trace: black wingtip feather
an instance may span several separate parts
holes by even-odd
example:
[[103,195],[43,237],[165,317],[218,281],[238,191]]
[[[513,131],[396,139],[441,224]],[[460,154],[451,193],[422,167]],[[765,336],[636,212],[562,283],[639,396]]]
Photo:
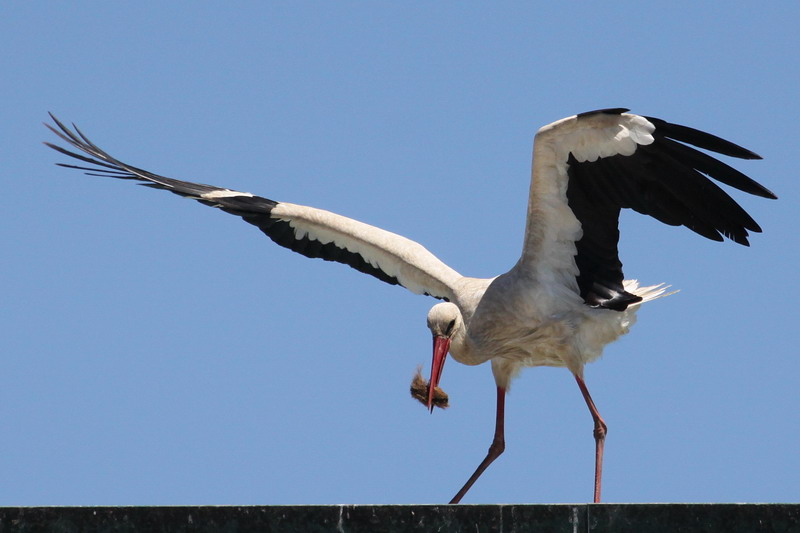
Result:
[[604,114],[617,115],[625,113],[630,110],[626,108],[605,108],[603,109],[593,110],[577,114],[576,117],[581,118],[599,114]]
[[714,135],[689,127],[670,123],[661,119],[646,116],[644,117],[656,127],[655,135],[662,136],[686,143],[721,154],[742,159],[757,160],[763,157],[743,147]]
[[721,182],[747,193],[770,199],[777,199],[774,194],[762,185],[736,169],[701,151],[669,138],[662,138],[658,140],[662,148],[672,153],[679,159],[691,163],[695,169]]

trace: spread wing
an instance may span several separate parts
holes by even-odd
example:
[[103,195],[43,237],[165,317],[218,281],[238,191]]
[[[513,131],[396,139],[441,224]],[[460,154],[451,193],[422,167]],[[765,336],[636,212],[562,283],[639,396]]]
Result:
[[256,226],[277,244],[308,257],[342,263],[387,283],[400,285],[417,294],[425,294],[446,300],[453,299],[453,287],[461,275],[441,261],[420,244],[397,234],[321,209],[268,199],[245,192],[164,177],[121,162],[95,145],[73,125],[74,132],[51,115],[56,126],[45,125],[63,140],[86,155],[74,152],[50,143],[44,144],[62,153],[92,166],[58,163],[64,167],[85,170],[87,174],[122,179],[135,180],[146,186],[166,190],[241,217],[245,221]]
[[576,115],[545,126],[537,133],[534,149],[533,175],[524,258],[535,268],[542,265],[561,271],[562,281],[578,291],[586,304],[597,307],[621,310],[641,299],[624,290],[622,264],[618,256],[618,221],[621,208],[630,208],[670,225],[682,225],[709,239],[721,242],[725,237],[747,246],[749,231],[760,232],[761,228],[748,213],[712,180],[718,181],[747,193],[767,198],[777,198],[774,194],[736,169],[689,145],[736,158],[761,159],[757,154],[713,135],[658,119],[626,113],[627,109],[607,109]]

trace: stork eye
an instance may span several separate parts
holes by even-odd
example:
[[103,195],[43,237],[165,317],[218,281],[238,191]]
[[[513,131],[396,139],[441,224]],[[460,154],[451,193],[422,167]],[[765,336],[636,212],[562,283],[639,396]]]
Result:
[[446,329],[446,335],[448,336],[451,334],[456,322],[454,318],[453,320],[450,321]]

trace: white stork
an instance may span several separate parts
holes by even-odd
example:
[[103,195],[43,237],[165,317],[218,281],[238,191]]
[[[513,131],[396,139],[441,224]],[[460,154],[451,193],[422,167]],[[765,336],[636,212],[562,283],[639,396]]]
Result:
[[664,295],[664,285],[640,287],[636,281],[624,280],[617,249],[620,208],[630,208],[673,226],[682,225],[711,240],[722,241],[724,237],[747,246],[748,231],[761,232],[761,228],[736,202],[709,178],[762,198],[777,198],[773,193],[735,169],[688,145],[742,159],[761,159],[757,154],[713,135],[658,119],[627,113],[627,109],[604,109],[568,117],[541,128],[535,136],[527,223],[521,257],[509,271],[491,279],[465,277],[439,260],[420,244],[393,233],[320,209],[267,199],[246,192],[163,177],[123,163],[96,146],[76,128],[70,130],[51,114],[57,128],[47,125],[60,138],[87,155],[75,153],[49,143],[45,145],[94,166],[60,165],[97,175],[140,181],[142,185],[166,190],[238,216],[257,227],[278,244],[306,256],[343,263],[383,281],[443,300],[428,312],[428,325],[435,339],[427,405],[432,410],[434,389],[439,383],[447,353],[463,364],[476,365],[490,360],[497,388],[497,406],[494,438],[485,458],[450,503],[458,503],[484,470],[504,451],[504,399],[512,378],[525,366],[564,366],[572,372],[594,420],[595,456],[594,501],[600,502],[603,449],[607,429],[582,378],[584,365],[600,357],[603,347],[628,331],[640,304]]

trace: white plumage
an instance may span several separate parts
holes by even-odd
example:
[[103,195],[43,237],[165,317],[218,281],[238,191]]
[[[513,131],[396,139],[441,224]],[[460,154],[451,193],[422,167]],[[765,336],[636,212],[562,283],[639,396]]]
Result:
[[762,231],[752,218],[709,178],[759,196],[775,199],[775,195],[745,175],[687,144],[738,158],[757,159],[757,154],[709,134],[653,118],[630,114],[623,109],[605,109],[565,118],[539,129],[535,139],[526,230],[520,259],[509,271],[491,279],[466,278],[439,260],[422,245],[393,233],[324,210],[277,201],[229,189],[171,179],[120,162],[90,142],[76,127],[74,132],[54,118],[56,127],[47,126],[66,142],[88,155],[82,155],[48,143],[54,149],[94,166],[63,165],[93,174],[134,180],[190,198],[242,217],[277,243],[307,256],[343,263],[386,282],[445,300],[431,308],[427,321],[435,341],[427,406],[432,409],[434,388],[438,385],[447,353],[462,364],[477,365],[490,360],[497,387],[497,417],[493,442],[484,461],[451,501],[457,504],[485,469],[504,449],[503,419],[505,394],[517,373],[526,366],[564,366],[573,373],[594,420],[596,443],[594,501],[600,501],[603,447],[606,428],[582,378],[584,365],[600,357],[603,347],[629,331],[639,305],[667,294],[665,285],[641,286],[634,280],[624,280],[617,252],[619,211],[628,207],[671,225],[683,225],[708,238],[747,244],[748,231]]

